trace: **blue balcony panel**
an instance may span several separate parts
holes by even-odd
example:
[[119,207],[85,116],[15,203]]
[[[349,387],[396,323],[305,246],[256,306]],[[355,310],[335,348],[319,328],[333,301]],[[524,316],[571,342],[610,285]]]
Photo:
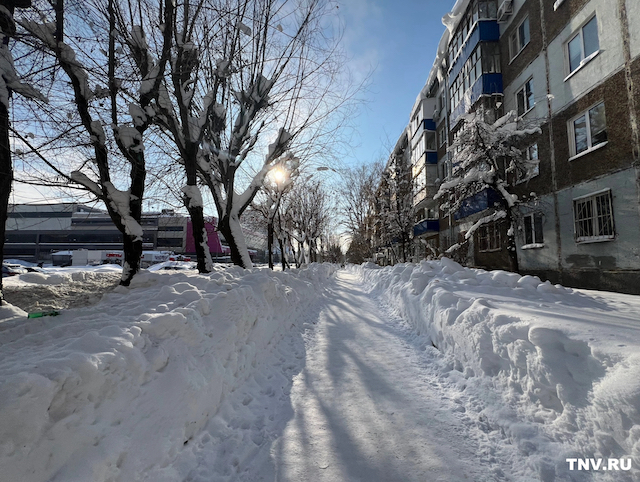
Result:
[[500,36],[499,26],[496,20],[490,20],[488,21],[481,21],[477,22],[467,43],[465,44],[461,53],[451,68],[449,74],[449,83],[451,84],[455,79],[477,45],[481,42],[498,41]]
[[431,233],[435,233],[440,231],[439,223],[438,219],[428,219],[420,222],[415,225],[413,231],[414,236],[419,236],[423,234],[431,232]]
[[500,204],[502,200],[499,194],[490,188],[488,188],[464,200],[462,205],[458,211],[454,214],[454,218],[458,220],[480,212],[496,204]]
[[428,131],[436,131],[436,124],[434,120],[432,119],[424,119],[423,121],[424,129]]
[[438,162],[438,155],[436,151],[432,151],[434,152],[426,152],[426,163],[429,164],[437,164]]
[[501,73],[485,73],[478,78],[471,88],[467,91],[458,105],[451,114],[450,119],[452,129],[456,124],[460,116],[465,113],[470,111],[471,107],[484,95],[503,94],[503,82]]

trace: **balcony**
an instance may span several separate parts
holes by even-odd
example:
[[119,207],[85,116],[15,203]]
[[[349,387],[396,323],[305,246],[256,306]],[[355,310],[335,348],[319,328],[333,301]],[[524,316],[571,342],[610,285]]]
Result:
[[503,94],[503,82],[501,73],[483,73],[476,81],[464,94],[462,99],[457,106],[452,112],[450,118],[451,126],[454,127],[461,115],[469,112],[472,107],[483,95]]
[[483,211],[497,204],[501,203],[502,199],[499,194],[490,188],[488,188],[464,200],[462,205],[458,211],[454,214],[454,218],[458,220]]
[[435,136],[436,129],[436,125],[434,119],[423,119],[420,124],[417,130],[413,134],[411,140],[411,146],[413,150],[425,132],[432,132]]
[[500,37],[500,31],[499,26],[496,20],[490,20],[486,21],[478,21],[475,25],[467,41],[460,51],[456,59],[451,66],[449,73],[449,82],[453,81],[458,75],[471,54],[477,45],[481,42],[487,42],[498,41]]
[[440,231],[439,223],[439,219],[425,219],[414,225],[413,232],[413,236],[419,236],[428,233],[436,233]]

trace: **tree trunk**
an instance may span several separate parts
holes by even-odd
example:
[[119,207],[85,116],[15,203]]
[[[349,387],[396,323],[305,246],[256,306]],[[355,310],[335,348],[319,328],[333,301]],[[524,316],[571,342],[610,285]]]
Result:
[[[8,215],[8,207],[13,179],[13,174],[11,153],[9,145],[9,137],[8,133],[9,125],[9,116],[7,107],[0,101],[0,260],[4,261],[4,251],[6,223]],[[2,278],[0,276],[0,306],[4,303]]]
[[135,237],[123,233],[123,247],[124,255],[123,274],[120,283],[123,286],[129,286],[132,279],[140,270],[140,261],[142,256],[143,246],[143,240],[135,240]]
[[[515,238],[515,225],[513,215],[511,209],[507,208],[506,211],[507,215],[506,219],[508,228],[507,241],[507,249],[510,260],[511,268],[512,272],[519,272],[519,268],[516,245]],[[508,234],[510,230],[511,234]]]
[[[146,168],[144,154],[143,152],[132,152],[130,157],[131,161],[131,172],[130,174],[131,182],[129,207],[130,213],[134,220],[142,226],[142,221],[141,223],[146,175]],[[140,271],[140,266],[143,249],[143,240],[135,241],[134,238],[126,234],[123,228],[123,244],[124,258],[123,275],[121,279],[120,285],[129,286],[132,278]]]
[[286,269],[286,264],[287,264],[285,256],[284,242],[283,241],[281,238],[278,238],[278,240],[281,252],[281,256],[282,270],[285,271]]
[[203,210],[203,206],[198,206],[190,207],[187,199],[186,205],[192,222],[192,231],[195,244],[197,267],[199,273],[209,273],[210,269],[207,262],[208,244],[206,237],[206,230]]
[[267,231],[268,253],[268,261],[269,267],[272,271],[274,269],[273,256],[273,243],[274,231],[273,220],[268,220]]
[[[239,242],[243,242],[245,240],[238,240],[231,225],[232,221],[228,215],[224,215],[219,222],[219,230],[224,236],[229,246],[231,253],[231,259],[234,264],[243,268],[251,268],[252,266],[250,259],[248,260],[244,257],[239,247]],[[239,229],[239,221],[235,221],[238,225]],[[248,258],[248,251],[247,256]]]

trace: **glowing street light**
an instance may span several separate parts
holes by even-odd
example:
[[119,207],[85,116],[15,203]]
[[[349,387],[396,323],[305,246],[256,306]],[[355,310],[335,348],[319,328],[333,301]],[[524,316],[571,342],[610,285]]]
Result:
[[272,170],[272,177],[274,181],[278,186],[279,187],[283,185],[287,178],[287,173],[284,169],[280,167],[277,167]]

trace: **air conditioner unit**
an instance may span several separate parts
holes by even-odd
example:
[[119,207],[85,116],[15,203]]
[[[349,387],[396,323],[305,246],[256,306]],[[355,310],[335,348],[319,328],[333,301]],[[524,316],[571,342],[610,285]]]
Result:
[[505,21],[513,12],[513,0],[503,0],[500,5],[498,9],[497,16],[497,22]]
[[439,120],[440,110],[436,108],[433,113],[433,119],[435,120]]

